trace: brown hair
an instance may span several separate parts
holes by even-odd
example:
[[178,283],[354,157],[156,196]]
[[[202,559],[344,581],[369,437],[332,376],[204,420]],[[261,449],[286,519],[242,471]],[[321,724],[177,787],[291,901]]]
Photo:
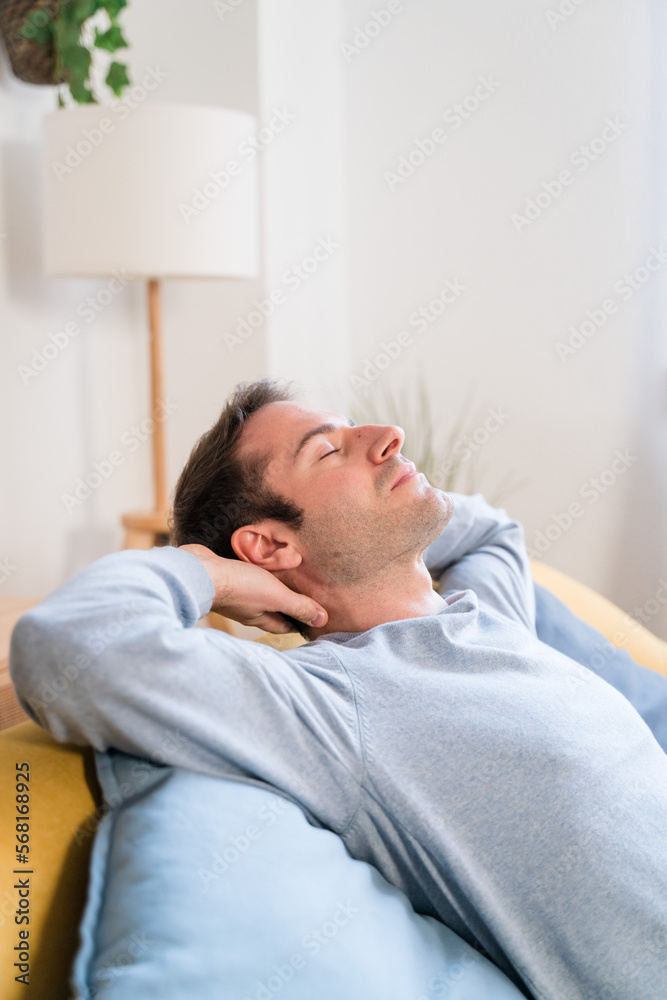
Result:
[[304,510],[287,498],[270,490],[264,483],[264,474],[272,454],[254,452],[242,459],[236,454],[244,425],[252,414],[269,402],[294,400],[295,391],[292,381],[266,378],[256,381],[239,383],[228,398],[216,423],[199,438],[181,472],[175,488],[172,514],[170,521],[170,544],[177,546],[196,543],[204,545],[223,558],[238,558],[230,543],[231,536],[237,528],[266,519],[282,521],[298,530],[303,522]]

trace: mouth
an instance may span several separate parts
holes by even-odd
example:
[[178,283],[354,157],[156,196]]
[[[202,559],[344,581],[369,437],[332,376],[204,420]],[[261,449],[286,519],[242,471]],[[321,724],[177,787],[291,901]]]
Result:
[[392,485],[391,490],[392,490],[402,483],[419,475],[413,462],[402,463],[402,467]]

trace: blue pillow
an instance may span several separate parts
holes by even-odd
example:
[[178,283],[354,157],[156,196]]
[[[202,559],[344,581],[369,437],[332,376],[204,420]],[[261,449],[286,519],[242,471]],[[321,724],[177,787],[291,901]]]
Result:
[[584,667],[579,678],[572,681],[581,685],[582,695],[586,689],[587,670],[592,671],[622,693],[632,704],[651,730],[663,750],[667,753],[667,678],[650,669],[637,664],[627,652],[614,646],[597,630],[576,616],[548,589],[535,584],[536,608],[536,631],[539,639],[573,659]]
[[93,847],[88,898],[80,930],[81,941],[71,976],[76,1000],[190,1000],[423,1000],[521,1000],[523,995],[498,968],[439,921],[415,913],[403,892],[389,884],[372,865],[351,858],[337,834],[311,825],[298,805],[267,787],[158,765],[115,750],[94,753],[105,801],[114,805],[102,818]]

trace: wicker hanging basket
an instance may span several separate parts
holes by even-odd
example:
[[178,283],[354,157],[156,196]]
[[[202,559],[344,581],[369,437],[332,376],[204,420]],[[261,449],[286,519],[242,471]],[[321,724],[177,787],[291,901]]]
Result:
[[40,44],[20,35],[19,31],[32,11],[46,10],[53,16],[60,5],[60,0],[0,0],[0,26],[12,70],[15,76],[28,83],[47,85],[54,85],[61,81],[55,80],[55,52],[52,44]]

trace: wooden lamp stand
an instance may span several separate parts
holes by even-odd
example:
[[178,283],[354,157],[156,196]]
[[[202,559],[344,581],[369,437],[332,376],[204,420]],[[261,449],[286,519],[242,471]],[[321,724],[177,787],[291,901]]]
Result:
[[[162,336],[160,287],[158,279],[148,279],[148,311],[150,338],[151,378],[151,414],[153,421],[152,446],[155,498],[154,510],[127,513],[121,516],[125,530],[123,549],[145,549],[170,544],[170,533],[168,525],[168,506],[166,476],[163,389]],[[232,635],[237,635],[233,621],[214,612],[210,612],[202,620],[203,625],[216,628]]]
[[123,548],[149,549],[154,546],[169,544],[170,533],[167,521],[169,512],[167,495],[163,395],[162,329],[160,289],[159,280],[151,278],[148,282],[148,313],[150,337],[151,383],[151,414],[153,422],[152,439],[153,472],[155,495],[154,510],[127,513],[122,516],[122,523],[125,530]]
[[[170,409],[163,395],[160,278],[254,278],[260,275],[259,172],[256,165],[245,167],[232,186],[217,197],[198,224],[185,231],[182,215],[173,209],[186,192],[197,188],[206,169],[224,161],[258,126],[257,118],[245,112],[212,106],[148,102],[132,112],[133,125],[116,131],[113,142],[105,142],[80,172],[76,170],[64,185],[53,170],[44,171],[44,268],[49,277],[118,276],[116,269],[125,268],[134,277],[147,279],[151,369],[151,419],[143,422],[151,432],[154,485],[153,509],[123,513],[123,548],[149,549],[170,544],[169,526],[173,512],[169,508],[165,456],[166,421]],[[95,104],[55,111],[44,119],[44,163],[54,163],[90,129],[99,129],[99,109]]]

